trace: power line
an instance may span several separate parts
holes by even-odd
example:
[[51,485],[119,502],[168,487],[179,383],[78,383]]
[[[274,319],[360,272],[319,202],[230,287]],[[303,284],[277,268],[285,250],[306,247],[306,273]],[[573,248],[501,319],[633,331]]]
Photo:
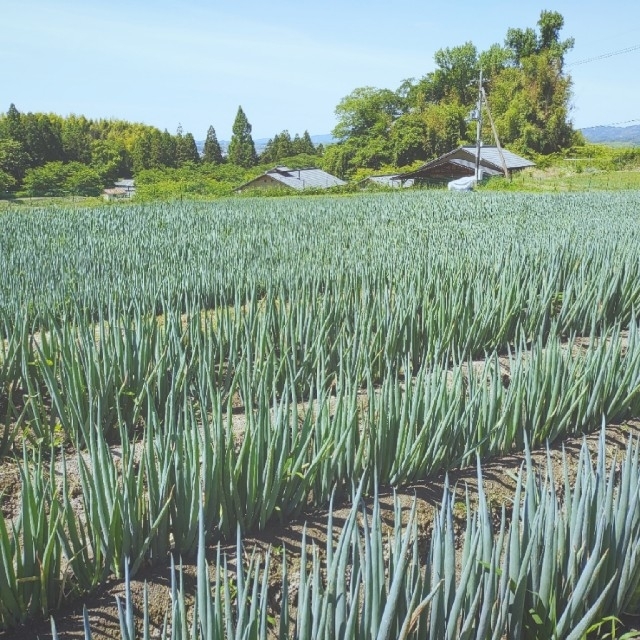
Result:
[[634,119],[606,124],[593,125],[588,127],[581,127],[581,129],[587,129],[601,127],[611,127],[621,125],[629,124],[633,123],[640,122],[640,118],[636,119]]
[[580,65],[604,59],[623,54],[632,52],[640,49],[640,43],[627,48],[611,52],[606,53],[588,58],[569,63],[564,66],[571,67]]

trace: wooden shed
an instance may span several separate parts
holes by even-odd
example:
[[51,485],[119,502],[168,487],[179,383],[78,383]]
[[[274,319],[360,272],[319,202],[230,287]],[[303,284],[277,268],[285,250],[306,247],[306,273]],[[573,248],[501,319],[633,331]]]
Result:
[[[412,171],[397,175],[395,179],[403,182],[407,180],[414,180],[418,183],[446,183],[464,177],[474,176],[477,154],[477,148],[473,146],[462,146],[431,161]],[[500,175],[504,174],[502,158],[497,146],[482,146],[480,154],[480,167],[481,177]],[[512,152],[502,148],[502,155],[509,173],[535,166],[534,163]]]

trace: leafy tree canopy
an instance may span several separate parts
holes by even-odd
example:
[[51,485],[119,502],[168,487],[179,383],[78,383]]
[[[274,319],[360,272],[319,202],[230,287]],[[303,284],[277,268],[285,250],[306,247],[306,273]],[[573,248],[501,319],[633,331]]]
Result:
[[239,106],[232,130],[232,137],[229,145],[228,154],[228,159],[230,163],[246,168],[253,167],[257,162],[257,157],[254,142],[251,136],[251,132],[252,128],[241,106]]
[[92,120],[82,116],[73,115],[62,117],[54,114],[32,113],[21,113],[12,103],[5,115],[0,113],[0,169],[12,176],[17,187],[21,185],[28,169],[35,169],[55,162],[70,163],[77,162],[89,167],[99,175],[105,185],[120,177],[128,177],[141,170],[157,167],[173,167],[183,163],[200,162],[193,134],[180,132],[174,136],[150,126],[118,120]]
[[211,125],[208,129],[204,145],[202,161],[206,163],[215,164],[221,164],[224,160],[222,150],[216,135],[215,128]]

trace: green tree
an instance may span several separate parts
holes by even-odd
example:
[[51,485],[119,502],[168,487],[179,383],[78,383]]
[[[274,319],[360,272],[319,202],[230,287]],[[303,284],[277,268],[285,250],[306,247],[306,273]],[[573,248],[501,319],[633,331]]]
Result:
[[91,167],[101,176],[104,183],[115,181],[117,178],[129,175],[126,149],[122,141],[111,139],[99,139],[93,141],[91,145]]
[[444,101],[439,103],[430,105],[423,111],[427,130],[426,150],[429,157],[437,157],[455,148],[465,141],[467,130],[466,118],[470,108],[455,101],[449,102]]
[[347,178],[350,170],[354,169],[352,162],[354,155],[353,145],[346,140],[339,143],[330,145],[325,148],[322,160],[322,168],[326,171],[341,178]]
[[522,29],[514,28],[508,29],[504,47],[511,52],[512,62],[517,66],[521,65],[525,59],[531,56],[546,52],[562,66],[565,53],[573,48],[575,42],[574,38],[569,38],[563,41],[560,40],[560,32],[564,25],[564,18],[560,13],[553,11],[547,11],[543,10],[537,23],[538,33],[532,28]]
[[266,163],[277,162],[282,159],[290,157],[297,154],[296,153],[293,142],[288,131],[284,130],[268,141],[259,159],[261,163]]
[[14,139],[8,139],[0,140],[0,170],[10,175],[19,184],[22,180],[26,170],[30,164],[30,159],[28,155],[25,151],[22,143]]
[[144,130],[135,136],[131,151],[132,163],[132,167],[134,174],[147,169],[156,168],[153,161],[152,154],[152,136],[150,131]]
[[371,87],[363,87],[355,90],[340,101],[335,111],[338,122],[332,133],[334,137],[338,138],[339,142],[325,150],[325,165],[331,172],[343,177],[358,167],[378,168],[383,165],[390,164],[393,159],[393,150],[390,141],[390,134],[393,123],[403,111],[406,103],[401,96],[390,90]]
[[13,189],[17,185],[16,181],[13,176],[6,172],[0,169],[0,197],[5,193]]
[[479,59],[476,47],[470,41],[463,45],[438,50],[434,55],[435,70],[427,74],[420,80],[413,89],[402,88],[408,95],[408,100],[411,107],[421,109],[428,104],[444,101],[456,101],[463,104],[471,104],[477,95],[477,85],[473,84],[477,81],[479,69]]
[[239,106],[232,130],[232,135],[228,151],[228,159],[230,163],[246,168],[254,166],[257,162],[257,157],[254,142],[251,136],[251,132],[252,128],[241,106]]
[[509,28],[505,40],[505,45],[511,53],[512,60],[515,65],[520,65],[522,60],[538,52],[538,40],[534,29],[528,28],[524,30],[516,28]]
[[69,163],[66,167],[66,178],[64,182],[64,190],[74,195],[87,196],[99,196],[104,186],[103,180],[99,173],[90,167],[80,163]]
[[32,196],[59,196],[66,195],[67,191],[66,181],[69,176],[69,167],[60,161],[56,161],[37,167],[31,168],[27,170],[23,181],[23,188]]
[[53,118],[46,114],[36,113],[28,113],[21,116],[21,120],[24,132],[24,147],[31,160],[31,167],[41,166],[49,162],[64,161],[64,154],[62,140],[62,119]]
[[182,126],[179,124],[176,137],[176,151],[175,160],[177,168],[189,163],[193,163],[197,164],[200,160],[200,158],[193,135],[190,133],[183,134]]
[[309,132],[305,130],[302,137],[296,136],[293,141],[293,151],[295,155],[306,154],[313,155],[316,153],[316,149],[311,139]]
[[558,60],[547,51],[525,58],[521,68],[507,69],[497,77],[493,84],[490,97],[495,121],[502,141],[524,153],[533,152],[544,154],[553,153],[572,144],[575,134],[569,118],[569,106],[571,94],[571,80],[561,73]]
[[213,126],[209,126],[205,140],[202,161],[211,164],[221,164],[224,160],[224,159],[221,147],[217,138],[215,130]]
[[70,115],[62,121],[61,135],[61,139],[64,158],[67,162],[81,162],[87,164],[91,163],[91,152],[93,139],[91,134],[90,121],[83,116]]
[[512,146],[523,153],[532,152],[548,154],[572,145],[576,135],[569,118],[571,94],[571,78],[563,72],[564,56],[574,45],[573,37],[560,41],[560,32],[564,24],[564,19],[558,12],[542,11],[537,24],[538,32],[532,29],[509,29],[504,43],[511,56],[511,65],[503,69],[490,83],[489,98],[501,141]]
[[158,141],[157,162],[157,166],[176,167],[176,162],[177,151],[176,148],[176,138],[173,136],[165,129],[160,135]]
[[5,116],[0,121],[0,138],[14,140],[20,142],[24,142],[24,133],[21,114],[12,102]]
[[428,133],[426,121],[423,113],[417,111],[413,111],[402,115],[394,122],[391,130],[390,141],[393,151],[393,163],[399,167],[409,165],[418,160],[426,160],[430,154],[430,150],[428,147]]
[[379,89],[372,87],[362,87],[355,90],[340,101],[335,110],[338,122],[333,131],[333,136],[339,139],[358,137],[364,138],[370,136],[385,136],[388,132],[392,122],[402,111],[404,105],[401,97],[389,89]]

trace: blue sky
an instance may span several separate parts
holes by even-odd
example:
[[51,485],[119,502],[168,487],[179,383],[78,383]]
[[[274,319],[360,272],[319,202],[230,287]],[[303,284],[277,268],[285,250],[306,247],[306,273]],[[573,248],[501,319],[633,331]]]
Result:
[[[334,110],[340,99],[361,85],[396,89],[405,78],[419,78],[433,69],[434,51],[472,41],[480,51],[503,39],[509,27],[534,27],[542,9],[557,10],[565,17],[564,37],[573,36],[577,42],[566,64],[640,45],[640,3],[634,0],[538,2],[466,1],[448,3],[407,0],[398,4],[373,0],[366,3],[293,1],[137,0],[99,2],[92,0],[0,0],[0,112],[14,102],[18,110],[82,114],[94,118],[117,118],[146,123],[174,132],[179,123],[197,139],[203,139],[209,125],[213,125],[220,139],[229,139],[238,104],[242,106],[253,127],[254,138],[270,137],[286,128],[292,135],[307,130],[312,134],[329,133],[335,124]],[[583,127],[640,120],[640,50],[568,68],[574,80],[574,125]]]

